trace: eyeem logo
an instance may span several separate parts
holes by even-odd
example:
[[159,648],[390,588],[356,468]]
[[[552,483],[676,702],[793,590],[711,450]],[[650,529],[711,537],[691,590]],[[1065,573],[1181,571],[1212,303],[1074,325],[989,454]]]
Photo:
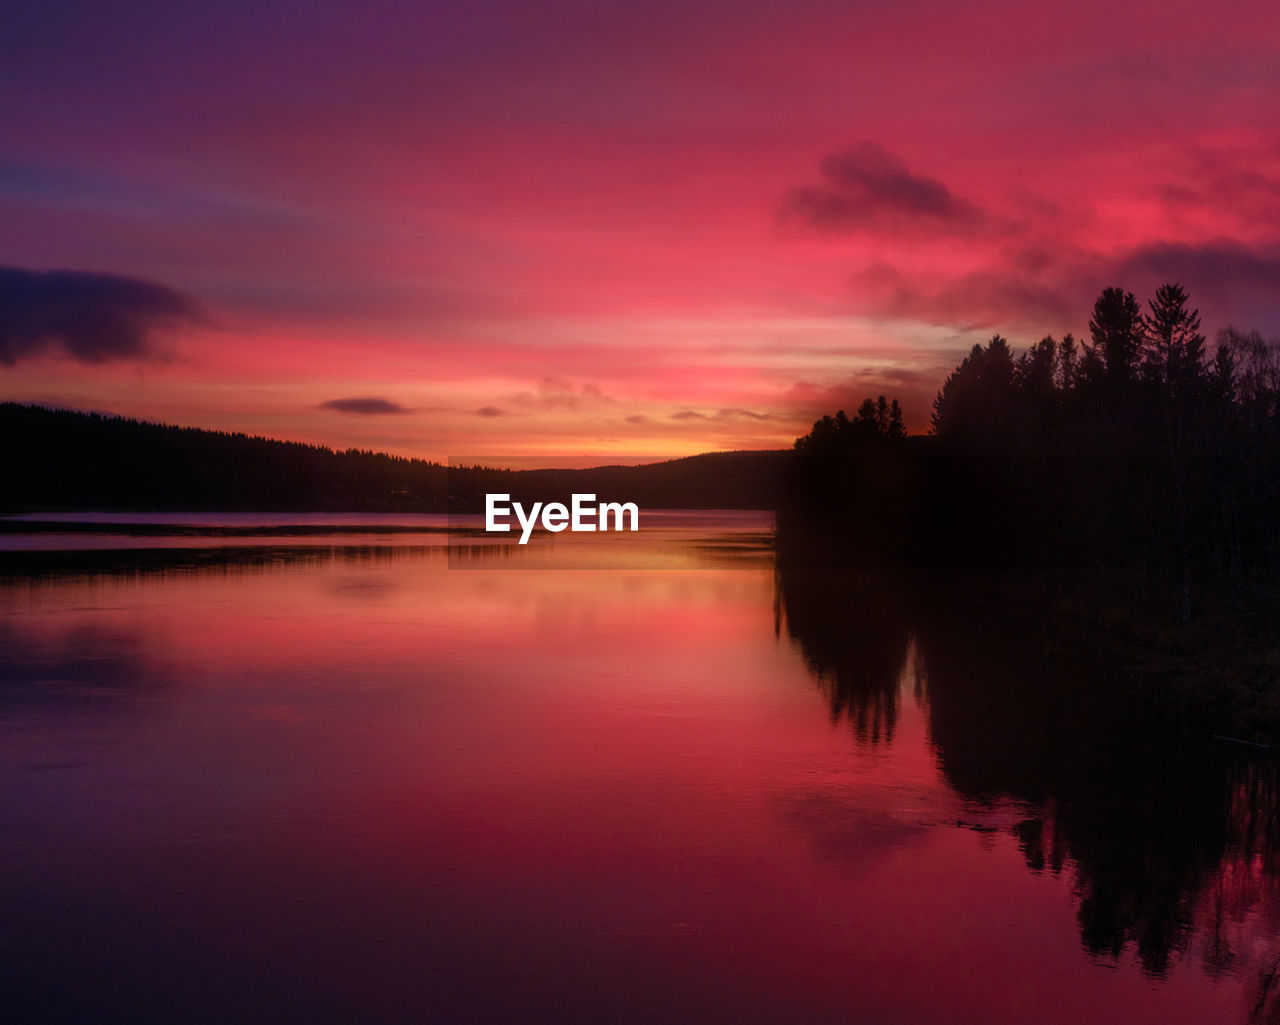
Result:
[[[510,494],[486,494],[485,531],[490,532],[509,532],[512,528],[510,522],[499,522],[499,518],[508,518],[514,513],[522,531],[519,543],[525,545],[539,519],[543,528],[555,534],[566,529],[576,532],[638,530],[639,509],[635,503],[606,502],[596,506],[594,493],[573,493],[569,507],[557,502],[547,503],[535,502],[527,513],[520,502],[510,503]],[[624,527],[624,518],[629,513],[630,525]],[[614,525],[610,529],[609,518],[612,512]]]

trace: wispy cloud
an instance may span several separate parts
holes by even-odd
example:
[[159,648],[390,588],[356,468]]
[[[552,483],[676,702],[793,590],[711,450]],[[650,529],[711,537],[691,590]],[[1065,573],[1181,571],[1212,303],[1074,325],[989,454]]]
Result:
[[614,401],[596,384],[589,382],[577,385],[566,377],[548,375],[540,378],[535,391],[523,391],[511,397],[511,401],[522,407],[540,409],[560,409],[577,410],[585,405],[610,403]]
[[[773,413],[768,413],[739,408],[723,408],[709,412],[702,412],[694,410],[682,410],[669,414],[670,419],[683,422],[706,422],[718,424],[730,424],[734,423],[784,421],[789,418]],[[627,419],[632,422],[632,418]]]

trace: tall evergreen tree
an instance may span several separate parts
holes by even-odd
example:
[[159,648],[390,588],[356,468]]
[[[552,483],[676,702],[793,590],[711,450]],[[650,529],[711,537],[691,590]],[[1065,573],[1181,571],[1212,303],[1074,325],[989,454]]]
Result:
[[1089,325],[1092,342],[1090,349],[1100,363],[1108,380],[1116,385],[1124,385],[1133,380],[1142,349],[1145,331],[1144,322],[1139,305],[1133,294],[1118,287],[1104,288],[1095,303]]
[[1059,344],[1057,383],[1060,390],[1064,392],[1070,391],[1074,387],[1080,371],[1080,357],[1074,336],[1068,332],[1062,339]]
[[1149,347],[1148,358],[1157,376],[1176,392],[1184,393],[1193,387],[1204,371],[1205,337],[1200,331],[1199,310],[1187,308],[1188,294],[1179,283],[1162,285],[1149,302],[1150,314],[1143,320]]
[[896,440],[906,437],[906,431],[899,401],[896,397],[890,404],[888,427],[888,438]]
[[933,433],[940,435],[994,436],[999,434],[1009,419],[1014,391],[1015,363],[1012,351],[1006,339],[995,334],[985,346],[975,345],[958,367],[949,375],[935,399],[932,420]]
[[1033,345],[1016,360],[1017,378],[1019,384],[1034,401],[1042,403],[1049,401],[1056,390],[1059,353],[1058,343],[1050,334]]

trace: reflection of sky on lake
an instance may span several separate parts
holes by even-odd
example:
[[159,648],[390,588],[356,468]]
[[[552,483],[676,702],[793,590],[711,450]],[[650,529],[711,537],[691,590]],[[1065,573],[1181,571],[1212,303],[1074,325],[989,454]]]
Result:
[[[6,1004],[28,1020],[182,1021],[1064,1022],[1245,1022],[1274,943],[1272,879],[1256,856],[1234,853],[1193,899],[1192,916],[1219,916],[1154,976],[1128,945],[1115,958],[1082,945],[1079,875],[1069,855],[1053,870],[1053,829],[1084,845],[1081,811],[1061,813],[1016,791],[976,798],[952,788],[938,760],[973,758],[940,642],[878,624],[875,639],[834,617],[865,662],[892,665],[893,735],[858,726],[860,694],[884,707],[885,684],[863,678],[822,626],[790,621],[770,564],[724,567],[712,556],[700,571],[453,572],[445,551],[405,548],[390,558],[331,557],[106,576],[87,574],[0,582],[0,803]],[[1206,968],[1212,941],[1235,951]],[[799,614],[806,595],[791,590],[788,608]]]

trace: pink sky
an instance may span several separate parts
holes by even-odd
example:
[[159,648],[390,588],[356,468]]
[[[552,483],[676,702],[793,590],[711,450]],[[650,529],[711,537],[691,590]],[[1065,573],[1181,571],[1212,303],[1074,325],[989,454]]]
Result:
[[[997,331],[1022,347],[1048,332],[1085,334],[1091,299],[1114,283],[1145,297],[1166,279],[1184,283],[1211,333],[1228,324],[1280,333],[1280,10],[1273,4],[1078,4],[1054,13],[1025,3],[761,3],[382,3],[302,9],[268,2],[189,11],[152,3],[20,11],[0,43],[0,269],[0,312],[19,327],[0,328],[0,398],[442,459],[479,453],[626,460],[725,449],[787,446],[815,417],[880,393],[901,397],[911,428],[925,429],[933,394],[966,349]],[[37,270],[90,272],[47,289],[56,299],[110,275],[124,313],[114,340],[28,324]],[[155,282],[178,306],[162,309],[120,279]]]

